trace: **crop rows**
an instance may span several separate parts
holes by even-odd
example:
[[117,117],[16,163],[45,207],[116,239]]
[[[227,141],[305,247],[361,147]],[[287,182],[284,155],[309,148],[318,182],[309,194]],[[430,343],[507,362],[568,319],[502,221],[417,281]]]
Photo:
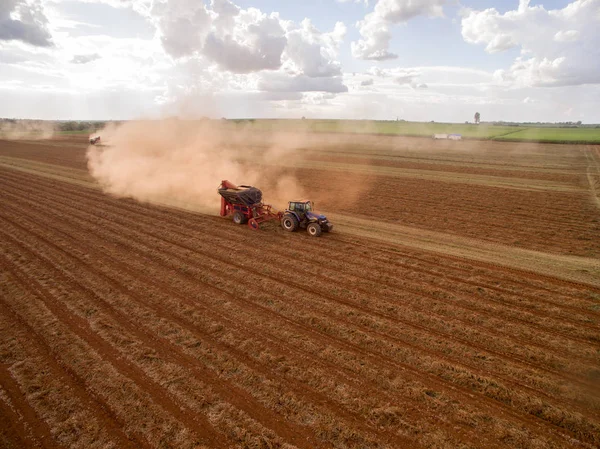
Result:
[[397,253],[334,235],[315,241],[269,228],[269,239],[223,220],[113,199],[92,190],[2,169],[2,311],[3,344],[0,377],[14,380],[2,384],[1,406],[27,418],[29,432],[15,426],[14,437],[77,447],[197,447],[434,447],[557,447],[573,444],[590,447],[599,444],[598,392],[593,373],[597,369],[598,319],[594,289],[542,278],[531,279],[508,272],[399,248]]

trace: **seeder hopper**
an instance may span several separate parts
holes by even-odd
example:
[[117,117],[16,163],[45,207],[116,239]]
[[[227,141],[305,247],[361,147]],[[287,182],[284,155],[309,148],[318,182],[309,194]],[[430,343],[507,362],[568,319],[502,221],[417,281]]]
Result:
[[218,191],[221,196],[221,205],[220,216],[226,216],[233,215],[233,221],[237,224],[243,224],[247,223],[250,228],[258,231],[260,223],[272,220],[276,220],[280,221],[283,213],[274,211],[271,205],[262,203],[262,192],[257,188],[243,185],[238,186],[224,179],[218,189]]

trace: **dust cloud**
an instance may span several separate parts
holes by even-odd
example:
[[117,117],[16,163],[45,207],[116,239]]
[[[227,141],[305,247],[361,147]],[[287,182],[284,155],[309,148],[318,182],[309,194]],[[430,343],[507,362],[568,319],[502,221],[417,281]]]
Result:
[[52,138],[55,132],[54,123],[50,122],[34,120],[8,120],[0,122],[0,138],[11,140],[39,140]]
[[285,205],[288,200],[305,196],[305,192],[294,173],[289,167],[290,162],[299,156],[299,149],[304,145],[304,138],[298,134],[293,138],[286,134],[250,130],[237,123],[214,120],[189,121],[177,119],[127,122],[119,125],[110,125],[99,133],[103,145],[89,146],[87,153],[89,171],[107,193],[123,197],[129,197],[146,202],[160,203],[213,214],[218,211],[220,197],[216,190],[222,180],[226,179],[236,184],[254,185],[262,189],[265,202],[278,206]]

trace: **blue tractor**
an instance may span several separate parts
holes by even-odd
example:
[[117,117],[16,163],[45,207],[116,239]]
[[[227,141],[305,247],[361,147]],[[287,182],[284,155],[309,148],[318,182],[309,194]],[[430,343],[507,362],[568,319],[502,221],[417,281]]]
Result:
[[301,228],[305,228],[310,235],[316,237],[320,236],[322,232],[330,232],[333,228],[333,224],[330,223],[324,215],[314,212],[314,205],[312,201],[306,200],[300,201],[290,201],[286,210],[281,219],[281,224],[284,229],[288,231],[293,232]]

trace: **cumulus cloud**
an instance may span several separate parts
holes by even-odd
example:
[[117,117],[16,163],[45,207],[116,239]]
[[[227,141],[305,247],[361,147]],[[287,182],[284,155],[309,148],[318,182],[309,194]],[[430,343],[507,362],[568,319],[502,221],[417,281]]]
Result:
[[101,56],[97,53],[92,53],[94,54],[75,55],[71,61],[71,63],[78,64],[86,64],[101,58]]
[[258,89],[263,91],[276,92],[319,92],[340,93],[349,91],[347,86],[343,84],[343,77],[310,77],[302,74],[298,75],[289,75],[285,73],[277,72],[273,73],[267,73],[263,74],[258,83]]
[[600,22],[600,0],[575,0],[562,9],[546,10],[542,5],[530,6],[529,0],[521,0],[517,9],[501,14],[494,7],[483,11],[469,10],[463,11],[462,28],[462,36],[466,42],[474,44],[484,44],[487,53],[495,53],[514,48],[521,48],[521,54],[508,70],[497,71],[496,76],[497,81],[528,86],[558,86],[600,83],[600,34],[597,29]]
[[[394,85],[408,86],[414,89],[423,89],[429,87],[419,79],[422,77],[422,70],[418,68],[403,68],[383,69],[376,67],[371,67],[367,72],[375,77],[386,79],[387,78],[393,80]],[[369,85],[373,84],[373,80],[371,79],[369,84],[365,85]],[[428,70],[432,68],[424,68]]]
[[52,46],[51,36],[47,27],[48,21],[44,13],[43,7],[40,0],[2,0],[0,3],[0,41],[16,40],[21,41],[34,46],[43,47],[47,47]]
[[399,69],[401,70],[396,70],[392,72],[387,72],[395,74],[395,82],[402,85],[406,84],[409,85],[416,83],[416,79],[420,76],[420,72],[410,69]]
[[283,55],[283,63],[280,71],[272,73],[262,73],[257,84],[258,90],[276,92],[313,92],[338,93],[347,92],[348,88],[343,82],[341,66],[337,59],[337,55],[346,33],[346,26],[339,21],[331,32],[322,32],[313,26],[309,19],[305,19],[298,28],[288,23],[287,38],[288,42]]
[[357,26],[362,38],[357,42],[352,42],[351,46],[353,56],[360,59],[373,60],[383,60],[396,58],[399,56],[388,51],[391,35],[391,27],[395,24],[404,23],[413,18],[422,15],[434,17],[439,17],[443,15],[443,6],[447,0],[378,0],[372,12],[366,15],[364,19],[358,22]]
[[154,4],[151,13],[161,34],[161,41],[166,52],[176,58],[195,56],[202,56],[226,70],[236,73],[248,73],[257,71],[278,69],[281,65],[281,56],[287,42],[285,31],[277,14],[266,15],[256,8],[241,9],[228,0],[213,0],[209,8],[203,2],[195,0],[160,0]]
[[336,0],[336,2],[341,3],[363,3],[366,5],[370,4],[369,3],[369,0]]
[[329,33],[323,33],[314,27],[309,19],[304,19],[299,29],[292,30],[287,34],[288,41],[286,49],[286,55],[294,65],[294,70],[301,72],[307,76],[312,77],[324,77],[337,76],[341,75],[341,66],[336,60],[337,53],[340,45],[346,33],[346,26],[341,22],[337,22],[333,31]]

